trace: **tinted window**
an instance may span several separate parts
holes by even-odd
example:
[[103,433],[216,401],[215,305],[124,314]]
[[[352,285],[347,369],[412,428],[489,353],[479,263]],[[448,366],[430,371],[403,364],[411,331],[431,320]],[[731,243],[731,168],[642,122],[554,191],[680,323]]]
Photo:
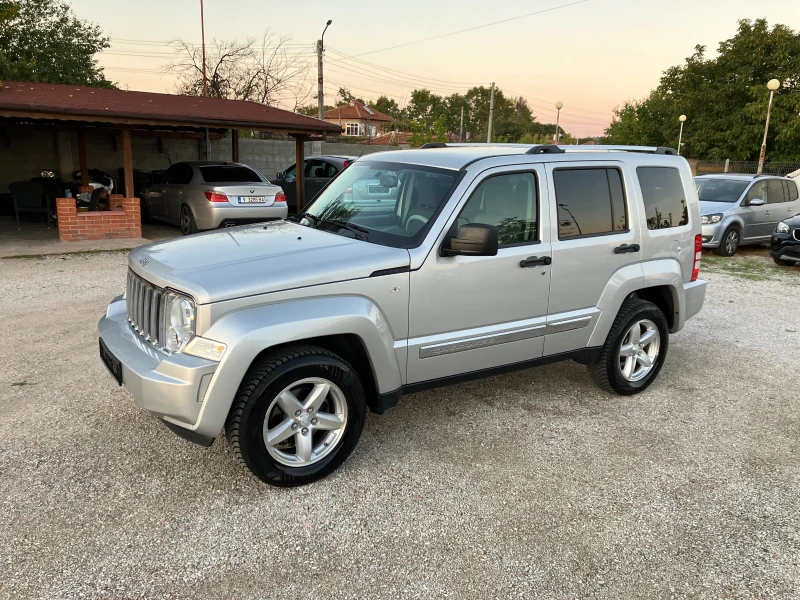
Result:
[[458,221],[459,226],[469,223],[489,224],[498,227],[498,239],[500,245],[516,244],[538,240],[538,195],[536,177],[531,173],[517,173],[491,177],[482,182],[473,193],[461,214]]
[[262,180],[258,173],[246,166],[234,165],[217,165],[213,166],[204,166],[199,168],[204,180],[209,183],[243,182],[244,183],[261,183]]
[[778,179],[767,179],[768,201],[769,204],[776,204],[785,202],[786,200],[784,193],[784,189],[783,182]]
[[324,178],[331,178],[336,174],[336,170],[333,166],[326,162],[318,159],[313,159],[306,162],[305,169],[305,177]]
[[284,179],[294,179],[296,176],[296,164],[288,168],[284,173]]
[[699,200],[707,201],[733,203],[739,200],[747,186],[747,182],[743,181],[730,179],[710,178],[699,177],[695,179]]
[[766,181],[760,181],[752,185],[748,191],[746,198],[746,202],[755,199],[761,199],[766,203],[768,199],[767,190],[767,186]]
[[627,217],[625,209],[625,200],[619,171],[615,169],[596,168],[594,169],[558,169],[553,172],[558,210],[559,239],[581,236],[623,231],[627,229]]
[[800,194],[798,190],[798,183],[794,181],[788,181],[786,182],[788,189],[788,196],[789,201],[793,201],[797,200]]
[[688,224],[688,209],[685,195],[679,171],[675,168],[663,167],[637,167],[637,174],[642,192],[648,229],[652,230],[682,226]]

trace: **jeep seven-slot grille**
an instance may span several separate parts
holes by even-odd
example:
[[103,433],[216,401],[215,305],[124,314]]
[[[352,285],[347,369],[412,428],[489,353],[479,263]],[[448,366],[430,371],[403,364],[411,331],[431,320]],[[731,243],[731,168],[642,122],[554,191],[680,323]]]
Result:
[[161,333],[162,327],[163,306],[165,297],[165,291],[146,281],[129,270],[127,279],[126,298],[126,307],[128,320],[132,328],[147,341],[158,347],[163,337]]

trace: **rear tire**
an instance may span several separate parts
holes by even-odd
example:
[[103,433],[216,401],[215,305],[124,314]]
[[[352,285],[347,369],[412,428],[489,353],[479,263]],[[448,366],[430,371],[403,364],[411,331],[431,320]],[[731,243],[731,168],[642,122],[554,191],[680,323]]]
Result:
[[731,225],[726,230],[723,236],[719,247],[715,249],[716,255],[729,257],[734,255],[738,249],[741,241],[741,238],[739,230],[736,226]]
[[198,231],[195,219],[192,211],[188,205],[184,204],[181,208],[180,222],[181,230],[183,235],[188,235],[196,233]]
[[598,358],[589,367],[590,374],[597,385],[608,392],[628,396],[644,391],[654,381],[661,369],[667,354],[669,333],[667,321],[662,311],[653,303],[640,299],[630,298],[625,301],[620,309]]
[[366,404],[362,385],[355,370],[339,356],[321,348],[308,345],[295,345],[269,352],[254,363],[243,380],[230,411],[225,427],[226,438],[236,460],[256,477],[273,486],[290,487],[308,484],[330,474],[343,463],[355,447],[361,435],[366,415]]

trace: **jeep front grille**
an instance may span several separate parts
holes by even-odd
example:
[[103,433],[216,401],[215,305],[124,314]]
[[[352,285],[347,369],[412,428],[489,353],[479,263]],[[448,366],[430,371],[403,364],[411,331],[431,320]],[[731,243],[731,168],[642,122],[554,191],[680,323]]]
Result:
[[798,227],[793,230],[793,236],[795,240],[800,241],[800,227]]
[[165,298],[164,290],[146,281],[137,275],[130,269],[127,277],[126,300],[126,307],[128,320],[134,331],[147,341],[158,347],[163,339],[162,331],[163,309]]

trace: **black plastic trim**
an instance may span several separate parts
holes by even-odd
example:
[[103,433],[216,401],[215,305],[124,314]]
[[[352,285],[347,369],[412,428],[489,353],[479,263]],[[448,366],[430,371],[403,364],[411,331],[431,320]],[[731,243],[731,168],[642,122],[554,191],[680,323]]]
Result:
[[657,147],[655,153],[653,154],[672,155],[678,155],[678,153],[675,149],[668,147]]
[[166,421],[162,419],[162,423],[170,430],[177,435],[187,441],[206,447],[208,447],[212,445],[215,439],[214,437],[205,436]]
[[573,360],[582,364],[591,364],[600,354],[602,347],[590,347],[574,351],[556,354],[526,361],[430,380],[407,385],[386,394],[380,394],[375,402],[369,406],[371,411],[381,415],[388,409],[396,406],[404,395],[428,390],[506,373],[567,360]]
[[566,153],[566,150],[554,144],[541,144],[533,147],[526,151],[526,154],[532,155],[535,154],[557,154]]
[[377,277],[396,274],[408,272],[411,270],[409,264],[404,266],[398,267],[379,270],[374,271],[370,275],[370,277]]
[[446,143],[442,142],[432,142],[424,144],[419,148],[422,149],[446,148],[449,146]]

